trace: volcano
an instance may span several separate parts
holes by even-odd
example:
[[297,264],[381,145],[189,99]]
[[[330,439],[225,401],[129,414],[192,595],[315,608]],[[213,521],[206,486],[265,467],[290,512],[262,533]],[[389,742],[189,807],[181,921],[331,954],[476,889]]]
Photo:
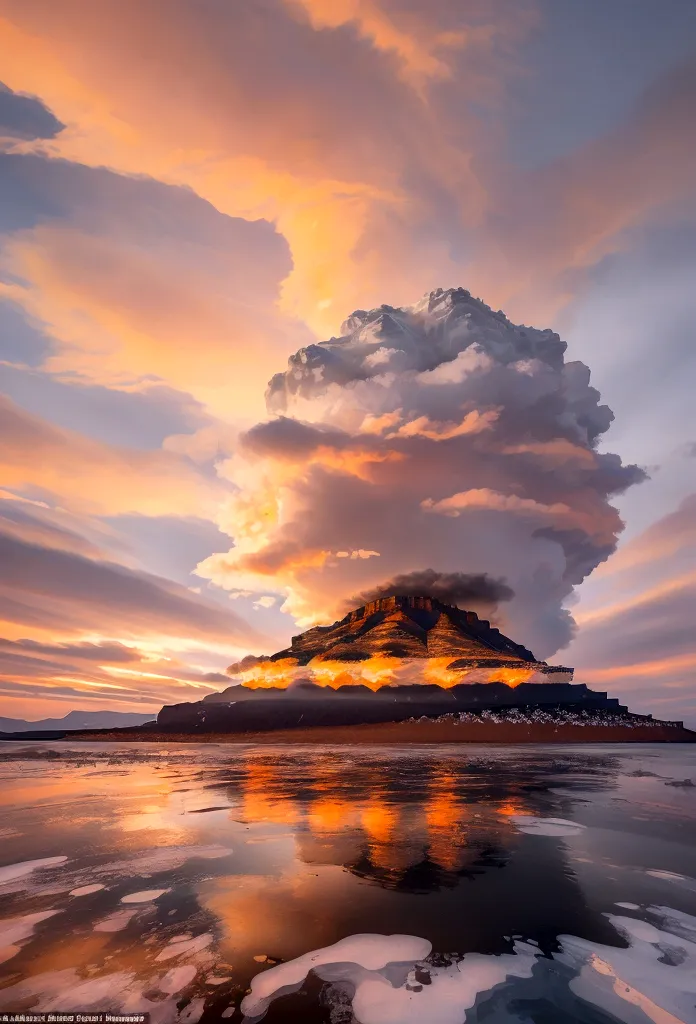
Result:
[[[538,661],[531,651],[510,639],[475,613],[450,606],[428,596],[394,596],[374,600],[331,625],[314,627],[292,639],[291,646],[267,658],[250,658],[229,667],[228,672],[249,687],[272,685],[280,676],[274,670],[278,665],[294,676],[302,675],[291,669],[305,668],[309,670],[309,678],[326,686],[337,680],[345,683],[352,677],[357,682],[370,678],[372,662],[381,665],[386,681],[397,681],[408,665],[411,669],[409,681],[428,683],[439,670],[439,683],[452,685],[458,681],[527,681],[538,674],[559,679],[572,679],[573,669]],[[333,675],[322,668],[329,665],[334,667]],[[362,662],[366,673],[359,671]]]
[[[229,667],[232,685],[197,702],[163,707],[156,724],[163,732],[184,734],[291,735],[321,732],[317,742],[359,742],[351,729],[387,729],[394,742],[433,741],[424,729],[436,727],[433,735],[447,742],[508,737],[501,741],[573,738],[567,729],[581,733],[579,738],[596,741],[601,738],[647,740],[689,738],[679,723],[659,723],[646,716],[633,715],[616,699],[573,682],[573,668],[549,665],[476,614],[429,597],[391,595],[368,603],[328,626],[316,626],[292,638],[290,646],[269,657],[250,656]],[[484,732],[496,722],[492,737]]]
[[555,669],[536,659],[531,651],[511,640],[472,611],[464,611],[429,597],[393,596],[374,601],[352,612],[331,626],[317,626],[292,639],[291,647],[273,656],[270,661],[295,657],[300,665],[310,665],[323,661],[356,662],[379,656],[397,658],[452,658],[447,667],[451,669],[502,668],[538,670],[545,673],[559,671],[572,673],[572,669]]

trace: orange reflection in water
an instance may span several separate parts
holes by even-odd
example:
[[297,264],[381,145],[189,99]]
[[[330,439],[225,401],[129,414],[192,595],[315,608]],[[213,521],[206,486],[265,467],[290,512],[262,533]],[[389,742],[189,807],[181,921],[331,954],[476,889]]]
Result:
[[249,759],[245,765],[245,776],[241,785],[241,810],[245,819],[256,821],[265,821],[280,824],[293,824],[299,819],[300,813],[294,801],[288,798],[279,782],[274,765],[260,760]]
[[306,821],[310,831],[319,834],[328,832],[330,833],[355,824],[358,818],[357,810],[351,802],[345,799],[327,796],[318,798],[310,803],[306,815]]

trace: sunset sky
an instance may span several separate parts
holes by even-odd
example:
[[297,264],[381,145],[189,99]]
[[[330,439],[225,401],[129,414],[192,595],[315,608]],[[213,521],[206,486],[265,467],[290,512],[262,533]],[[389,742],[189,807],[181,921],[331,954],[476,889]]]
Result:
[[[284,456],[269,475],[246,457],[264,434],[266,384],[299,348],[340,334],[340,323],[356,309],[413,304],[432,289],[462,286],[517,324],[554,329],[568,344],[567,361],[581,360],[615,418],[597,447],[648,474],[611,499],[625,525],[618,546],[565,601],[578,627],[568,645],[539,655],[576,668],[576,679],[623,699],[633,710],[696,723],[696,3],[685,0],[0,0],[0,715],[33,719],[62,716],[73,708],[151,711],[225,687],[224,667],[247,653],[273,653],[311,621],[330,619],[347,598],[398,571],[468,569],[454,552],[452,564],[426,565],[427,537],[443,528],[435,511],[461,484],[418,494],[422,550],[402,531],[387,531],[379,550],[370,542],[378,501],[334,539],[353,575],[334,573],[326,551],[298,540],[292,558],[285,547],[275,579],[237,570],[245,543],[252,552],[282,489],[298,515],[323,513],[302,489],[311,472]],[[314,461],[312,482],[321,475],[329,501],[348,477],[377,495],[404,456],[343,445]],[[541,603],[527,602],[531,635],[512,638],[534,647],[534,612],[544,607],[542,566],[535,574]],[[559,480],[577,454],[554,449]],[[295,415],[329,429],[316,404]],[[421,433],[442,450],[444,427]],[[479,431],[479,410],[458,433]],[[309,577],[301,601],[291,587]]]

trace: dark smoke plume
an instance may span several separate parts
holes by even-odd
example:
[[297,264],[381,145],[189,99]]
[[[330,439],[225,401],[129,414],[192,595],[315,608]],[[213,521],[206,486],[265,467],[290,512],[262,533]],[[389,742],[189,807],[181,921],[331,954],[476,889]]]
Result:
[[446,604],[470,610],[482,607],[492,610],[496,608],[500,602],[509,601],[514,597],[514,592],[504,580],[492,578],[485,574],[468,574],[460,572],[444,573],[429,569],[398,575],[390,581],[363,592],[349,601],[350,609],[361,606],[383,597],[394,596],[404,597],[413,596],[429,596]]

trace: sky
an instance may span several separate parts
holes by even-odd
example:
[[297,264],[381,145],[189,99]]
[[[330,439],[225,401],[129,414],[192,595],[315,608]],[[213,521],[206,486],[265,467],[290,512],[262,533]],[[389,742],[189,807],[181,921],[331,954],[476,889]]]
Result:
[[[583,449],[595,468],[624,466],[592,510],[593,557],[575,577],[567,564],[571,545],[544,540],[520,579],[528,619],[501,612],[501,626],[520,624],[515,640],[576,671],[576,679],[620,698],[637,711],[696,724],[696,426],[693,397],[696,380],[696,6],[689,0],[137,0],[0,0],[0,715],[33,719],[64,714],[73,708],[151,711],[225,687],[224,667],[248,653],[273,653],[311,621],[330,621],[347,600],[396,574],[433,568],[507,575],[491,539],[469,550],[450,532],[450,552],[436,547],[453,511],[473,531],[504,490],[507,539],[540,510],[519,503],[523,477],[487,479],[448,490],[446,453],[513,415],[483,410],[475,387],[461,424],[415,394],[403,365],[391,367],[390,387],[420,416],[388,428],[441,454],[409,463],[435,490],[413,490],[412,532],[394,528],[394,489],[405,485],[411,449],[338,441],[321,385],[290,411],[266,408],[266,387],[298,350],[337,335],[353,310],[409,306],[435,288],[464,287],[515,324],[555,331],[568,345],[564,361],[589,367],[590,382],[573,372],[586,401],[614,412]],[[587,491],[572,468],[583,454],[560,447],[552,455],[567,520],[588,514]],[[299,459],[268,447],[278,416],[313,424],[324,440]],[[281,536],[267,526],[281,512],[284,543],[294,523],[293,549],[268,550]],[[335,502],[331,541],[318,540]],[[379,550],[368,543],[376,520],[383,524]],[[343,401],[341,431],[358,408]],[[264,544],[265,569],[247,571]]]

